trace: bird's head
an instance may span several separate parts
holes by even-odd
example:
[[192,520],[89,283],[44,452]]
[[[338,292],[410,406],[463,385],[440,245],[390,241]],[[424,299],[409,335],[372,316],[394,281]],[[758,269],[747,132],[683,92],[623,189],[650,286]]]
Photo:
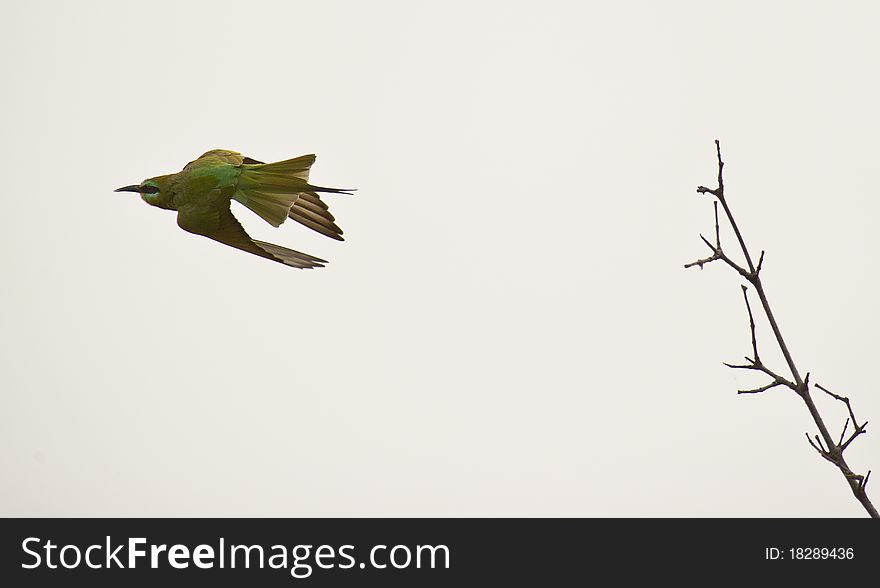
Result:
[[149,204],[163,208],[171,208],[170,196],[168,188],[171,175],[165,175],[145,180],[138,185],[131,185],[122,187],[115,190],[115,192],[132,192],[139,193],[142,199]]

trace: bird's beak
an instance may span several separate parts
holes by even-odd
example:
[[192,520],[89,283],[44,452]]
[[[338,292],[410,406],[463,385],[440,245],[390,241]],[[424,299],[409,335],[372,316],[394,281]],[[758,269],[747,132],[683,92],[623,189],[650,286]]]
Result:
[[139,193],[140,191],[140,186],[138,185],[131,185],[123,187],[114,190],[114,192],[132,192]]

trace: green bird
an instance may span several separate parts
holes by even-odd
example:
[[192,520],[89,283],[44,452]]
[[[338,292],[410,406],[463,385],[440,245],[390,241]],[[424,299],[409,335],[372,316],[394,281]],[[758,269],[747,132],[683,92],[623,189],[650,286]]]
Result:
[[203,236],[264,258],[296,268],[307,269],[324,266],[325,260],[280,246],[252,239],[233,215],[231,209],[231,200],[239,202],[273,226],[279,227],[288,217],[332,239],[343,240],[342,231],[318,193],[352,194],[353,190],[319,187],[308,183],[309,171],[317,156],[311,154],[274,163],[263,163],[233,151],[217,149],[207,152],[177,173],[150,178],[139,184],[118,188],[116,192],[136,192],[150,205],[177,212],[177,223],[183,230]]

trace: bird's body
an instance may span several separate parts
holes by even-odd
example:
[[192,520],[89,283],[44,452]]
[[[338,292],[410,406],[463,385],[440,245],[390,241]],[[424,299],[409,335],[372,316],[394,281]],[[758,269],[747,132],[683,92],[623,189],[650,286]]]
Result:
[[229,209],[232,200],[239,202],[277,228],[289,217],[330,238],[342,240],[342,234],[327,206],[318,196],[319,192],[351,194],[348,190],[314,186],[308,183],[309,170],[315,159],[314,154],[268,164],[243,156],[238,152],[220,149],[209,151],[187,165],[178,173],[151,178],[138,185],[124,187],[116,190],[138,192],[147,203],[160,208],[178,211],[177,224],[183,229],[265,258],[297,268],[323,267],[324,260],[276,245],[251,239]]

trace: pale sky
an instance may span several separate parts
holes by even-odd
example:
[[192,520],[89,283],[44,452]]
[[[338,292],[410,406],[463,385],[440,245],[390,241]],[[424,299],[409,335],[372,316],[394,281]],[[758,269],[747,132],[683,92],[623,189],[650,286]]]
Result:
[[[809,447],[803,433],[816,431],[801,401],[782,388],[747,398],[734,392],[767,380],[723,367],[752,351],[738,277],[720,264],[686,271],[682,264],[708,254],[697,234],[712,235],[711,201],[693,190],[716,179],[714,139],[722,140],[729,201],[754,252],[766,249],[764,284],[795,359],[817,382],[852,398],[859,419],[880,422],[880,401],[873,372],[880,329],[876,174],[880,128],[876,25],[880,12],[875,2],[701,2],[7,2],[0,39],[0,150],[5,182],[0,236],[3,283],[0,311],[0,516],[865,516],[840,474]],[[300,272],[180,231],[173,215],[113,189],[174,171],[212,147],[232,149],[267,162],[316,152],[315,184],[358,188],[355,196],[326,196],[347,241],[338,244],[290,221],[276,230],[237,204],[233,210],[253,236],[330,260],[327,268]],[[871,428],[846,453],[855,470],[880,469],[880,432]],[[815,395],[834,435],[843,427],[844,406]],[[759,319],[762,357],[781,373],[785,367]]]

